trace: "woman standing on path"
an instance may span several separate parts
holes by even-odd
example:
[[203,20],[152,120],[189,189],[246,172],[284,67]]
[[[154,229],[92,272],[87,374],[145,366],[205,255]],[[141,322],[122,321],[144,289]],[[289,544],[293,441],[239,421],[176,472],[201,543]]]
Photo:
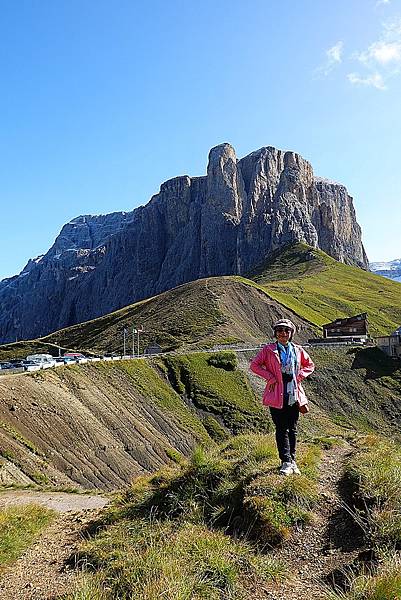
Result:
[[309,356],[301,346],[292,343],[292,338],[296,330],[295,326],[289,319],[281,319],[273,325],[274,335],[277,341],[266,345],[251,362],[250,367],[253,372],[265,379],[267,383],[263,397],[263,404],[269,406],[276,431],[276,440],[279,456],[282,462],[279,472],[284,475],[301,474],[295,462],[297,423],[300,413],[308,412],[308,402],[301,384],[302,380],[314,371],[314,364]]

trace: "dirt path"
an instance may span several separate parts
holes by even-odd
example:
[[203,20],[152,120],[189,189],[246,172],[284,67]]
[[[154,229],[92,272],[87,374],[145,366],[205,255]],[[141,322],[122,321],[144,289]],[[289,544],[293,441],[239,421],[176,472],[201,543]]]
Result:
[[38,492],[27,490],[9,490],[4,492],[0,492],[0,508],[4,507],[20,505],[31,503],[42,505],[61,513],[97,509],[102,508],[108,503],[107,499],[100,495],[72,494],[60,492]]
[[78,547],[82,539],[81,534],[87,524],[95,518],[101,508],[107,503],[107,499],[100,496],[95,496],[71,494],[12,491],[0,494],[0,506],[8,506],[26,503],[36,503],[44,505],[57,511],[58,515],[51,525],[47,527],[36,541],[16,562],[0,574],[0,600],[53,600],[72,588],[77,577],[77,572],[66,564],[67,559]]
[[273,590],[267,591],[265,597],[272,600],[322,600],[323,596],[322,584],[327,584],[334,579],[338,569],[350,564],[357,558],[362,549],[362,540],[359,532],[353,520],[343,506],[344,490],[341,489],[341,478],[344,460],[351,450],[348,445],[333,448],[325,453],[320,468],[319,489],[320,495],[319,504],[315,511],[316,517],[315,521],[304,529],[294,534],[292,539],[273,555],[284,564],[289,578]]

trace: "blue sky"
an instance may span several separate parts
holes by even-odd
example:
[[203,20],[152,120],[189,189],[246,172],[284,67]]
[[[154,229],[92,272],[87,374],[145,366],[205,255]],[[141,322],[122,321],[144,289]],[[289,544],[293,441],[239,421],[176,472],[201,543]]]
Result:
[[353,197],[369,260],[389,260],[401,257],[401,183],[400,179],[401,139],[401,0],[294,0],[290,2],[267,0],[180,0],[140,2],[133,0],[0,0],[0,126],[0,254],[0,279],[19,272],[30,258],[47,251],[63,224],[77,215],[129,210],[148,201],[164,180],[181,174],[204,175],[209,148],[223,142],[231,142],[240,157],[266,144],[298,152],[312,163],[316,174],[344,183]]

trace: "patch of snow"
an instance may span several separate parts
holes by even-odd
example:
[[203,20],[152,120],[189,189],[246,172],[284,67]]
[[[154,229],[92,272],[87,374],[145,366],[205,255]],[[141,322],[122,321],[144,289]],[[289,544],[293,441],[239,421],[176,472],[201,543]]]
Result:
[[388,270],[386,271],[396,270],[400,270],[401,268],[401,259],[394,259],[396,260],[385,262],[373,262],[369,265],[371,270],[373,271]]

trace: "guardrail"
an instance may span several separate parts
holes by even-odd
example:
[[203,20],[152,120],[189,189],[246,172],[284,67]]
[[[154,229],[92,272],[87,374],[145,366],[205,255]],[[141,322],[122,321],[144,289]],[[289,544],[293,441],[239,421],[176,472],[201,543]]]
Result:
[[[256,346],[245,347],[229,346],[218,346],[208,349],[191,350],[183,352],[175,351],[164,352],[155,354],[132,355],[114,356],[96,357],[92,358],[90,357],[78,359],[72,363],[56,362],[53,364],[49,364],[41,363],[37,365],[32,365],[24,368],[6,369],[0,369],[0,375],[14,374],[38,371],[38,370],[51,368],[55,367],[66,366],[70,364],[83,364],[92,362],[146,359],[167,354],[180,354],[225,351],[244,352],[257,352],[262,348],[264,344]],[[333,343],[323,346],[326,348],[334,348],[339,346],[340,344]],[[322,347],[324,344],[313,344],[314,347]],[[304,346],[312,346],[309,344],[304,344]],[[346,345],[350,345],[349,341]]]

